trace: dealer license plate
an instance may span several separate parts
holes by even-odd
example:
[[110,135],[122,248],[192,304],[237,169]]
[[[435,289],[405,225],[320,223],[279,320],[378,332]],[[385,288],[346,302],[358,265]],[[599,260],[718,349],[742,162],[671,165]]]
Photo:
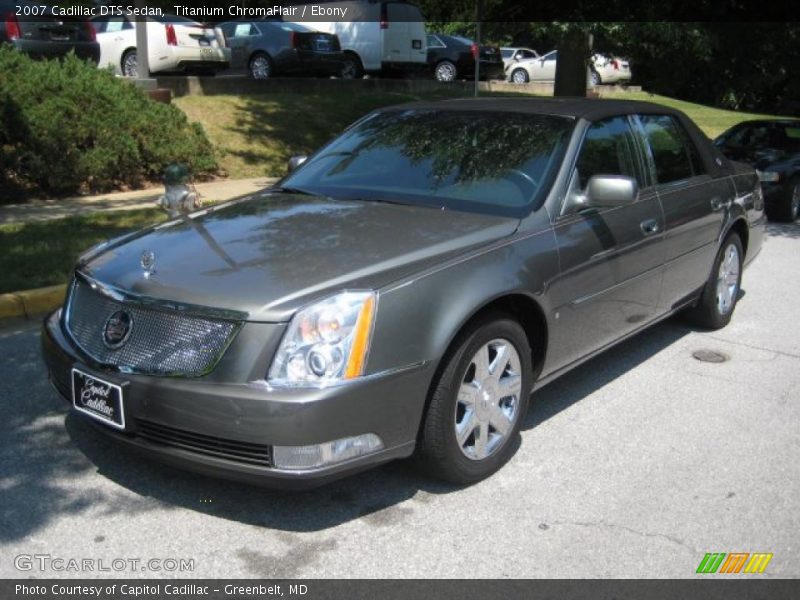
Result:
[[121,429],[125,429],[123,390],[122,386],[108,382],[78,369],[72,368],[72,395],[73,405],[75,409],[109,425]]

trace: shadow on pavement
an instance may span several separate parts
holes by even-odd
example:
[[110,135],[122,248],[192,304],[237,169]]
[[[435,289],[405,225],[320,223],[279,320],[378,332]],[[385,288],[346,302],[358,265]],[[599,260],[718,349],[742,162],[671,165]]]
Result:
[[[0,488],[4,497],[0,514],[0,543],[24,538],[57,519],[81,513],[133,516],[155,510],[187,509],[246,524],[290,532],[319,531],[362,517],[375,526],[394,524],[412,509],[396,506],[410,498],[428,503],[434,495],[456,492],[458,487],[442,484],[417,474],[410,461],[395,462],[309,492],[280,492],[201,476],[152,462],[110,440],[74,413],[62,418],[67,406],[47,384],[38,354],[38,331],[23,332],[12,362],[0,368],[3,402],[0,408]],[[524,431],[535,427],[647,360],[692,330],[669,320],[599,356],[534,394],[532,407],[523,425]],[[6,348],[7,336],[0,335],[0,353]],[[94,476],[93,471],[122,488],[117,488]]]
[[800,239],[800,222],[790,223],[781,223],[768,221],[766,227],[767,234],[772,237],[784,237],[794,239]]

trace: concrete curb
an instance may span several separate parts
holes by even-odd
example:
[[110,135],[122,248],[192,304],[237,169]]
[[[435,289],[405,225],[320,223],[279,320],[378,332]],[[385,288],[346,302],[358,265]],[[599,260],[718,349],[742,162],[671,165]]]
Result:
[[37,289],[0,294],[0,319],[13,318],[30,318],[41,315],[57,308],[63,304],[66,292],[66,284]]

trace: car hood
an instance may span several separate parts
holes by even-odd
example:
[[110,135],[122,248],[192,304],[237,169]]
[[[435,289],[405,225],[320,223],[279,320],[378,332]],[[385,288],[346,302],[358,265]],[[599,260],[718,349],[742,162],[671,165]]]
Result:
[[[234,201],[144,230],[89,253],[80,260],[79,270],[97,281],[129,293],[173,302],[246,312],[253,321],[279,322],[288,320],[296,309],[311,301],[344,289],[376,289],[450,257],[513,233],[519,225],[516,219],[388,203],[332,200],[324,197],[266,193]],[[143,252],[154,254],[154,273],[147,278],[141,265]]]

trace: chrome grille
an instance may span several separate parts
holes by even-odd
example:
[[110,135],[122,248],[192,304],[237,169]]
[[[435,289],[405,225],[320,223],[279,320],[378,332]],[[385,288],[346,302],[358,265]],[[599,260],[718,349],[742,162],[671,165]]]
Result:
[[[239,322],[189,315],[166,309],[160,310],[149,305],[142,305],[114,300],[92,289],[88,284],[76,279],[72,286],[66,316],[67,331],[84,352],[101,365],[118,367],[121,371],[158,375],[200,376],[211,370],[238,331]],[[120,347],[113,349],[104,344],[104,328],[109,316],[122,309],[133,318],[129,338]]]

